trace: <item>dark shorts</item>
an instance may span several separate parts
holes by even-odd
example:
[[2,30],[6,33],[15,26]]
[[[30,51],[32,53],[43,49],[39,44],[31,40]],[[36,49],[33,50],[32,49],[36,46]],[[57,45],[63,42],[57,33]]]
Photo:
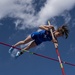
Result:
[[38,45],[42,43],[44,41],[40,40],[39,33],[37,32],[35,32],[31,34],[31,38],[33,39],[37,46]]

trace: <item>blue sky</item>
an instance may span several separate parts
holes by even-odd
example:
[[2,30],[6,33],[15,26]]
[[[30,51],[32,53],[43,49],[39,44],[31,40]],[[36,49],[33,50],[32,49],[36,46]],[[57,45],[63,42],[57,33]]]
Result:
[[[59,44],[59,50],[62,60],[65,61],[75,64],[75,40],[74,42],[75,36],[74,34],[75,30],[75,1],[73,0],[61,0],[61,3],[60,0],[54,1],[56,0],[26,0],[28,1],[22,0],[15,0],[9,1],[11,0],[6,0],[4,1],[0,1],[0,42],[4,42],[8,44],[12,45],[21,40],[24,40],[27,36],[33,32],[38,30],[38,26],[42,24],[47,24],[47,21],[50,20],[52,25],[56,26],[54,27],[56,28],[60,26],[65,23],[67,23],[69,27],[70,31],[70,33],[68,39],[60,38],[58,38]],[[0,46],[0,74],[3,75],[36,75],[62,75],[60,67],[58,62],[57,62],[50,60],[35,56],[36,55],[27,54],[29,53],[24,53],[22,56],[15,60],[16,59],[12,58],[8,52],[9,47],[8,47],[1,45]],[[57,57],[53,43],[49,42],[45,42],[43,43],[37,47],[30,49],[30,51],[34,52],[57,59]],[[74,75],[75,71],[75,67],[70,66],[65,64],[63,64],[65,69],[66,75]],[[21,45],[20,47],[22,47]]]

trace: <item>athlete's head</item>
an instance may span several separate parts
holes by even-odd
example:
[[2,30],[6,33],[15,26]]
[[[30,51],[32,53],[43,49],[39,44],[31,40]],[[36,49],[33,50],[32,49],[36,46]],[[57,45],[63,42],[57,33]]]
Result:
[[63,25],[56,30],[61,34],[59,35],[65,36],[66,40],[68,38],[69,30],[67,25],[65,24]]

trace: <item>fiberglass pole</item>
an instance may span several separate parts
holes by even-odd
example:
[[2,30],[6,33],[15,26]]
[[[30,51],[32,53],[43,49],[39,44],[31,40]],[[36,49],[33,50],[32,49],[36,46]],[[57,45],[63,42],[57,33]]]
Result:
[[[61,58],[60,59],[60,54],[58,50],[58,47],[55,42],[54,44],[56,51],[58,58],[60,65],[62,71],[62,75],[66,75],[64,69]],[[52,39],[55,39],[51,28],[50,30],[52,37]],[[49,26],[50,25],[50,21],[48,21]]]

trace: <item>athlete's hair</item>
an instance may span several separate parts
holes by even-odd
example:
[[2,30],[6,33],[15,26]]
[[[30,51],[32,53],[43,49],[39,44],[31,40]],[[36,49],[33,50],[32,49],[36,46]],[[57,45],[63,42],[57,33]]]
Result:
[[56,30],[59,31],[64,37],[65,35],[66,40],[67,39],[69,34],[69,30],[67,24],[65,24],[63,25]]

